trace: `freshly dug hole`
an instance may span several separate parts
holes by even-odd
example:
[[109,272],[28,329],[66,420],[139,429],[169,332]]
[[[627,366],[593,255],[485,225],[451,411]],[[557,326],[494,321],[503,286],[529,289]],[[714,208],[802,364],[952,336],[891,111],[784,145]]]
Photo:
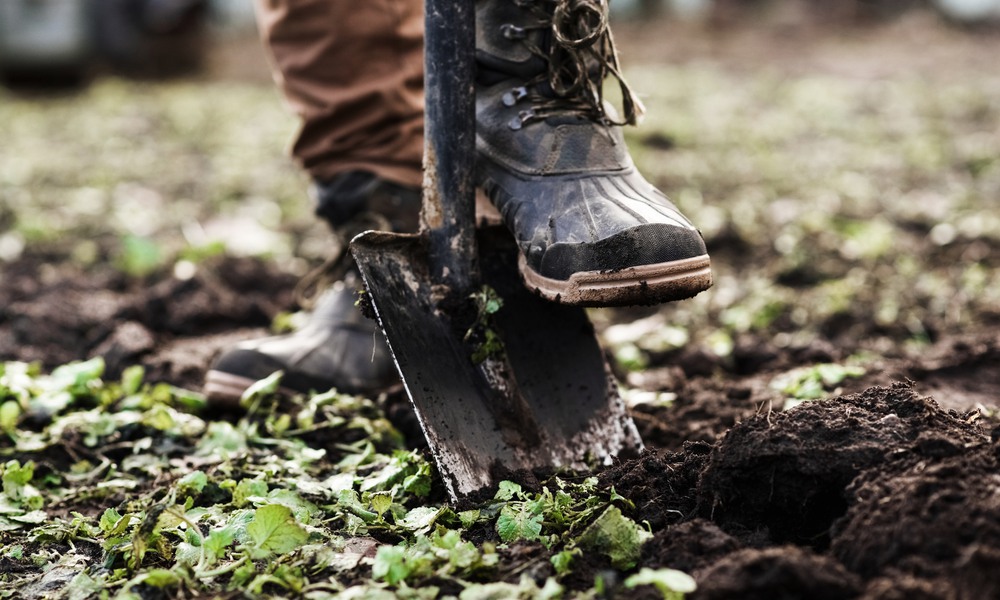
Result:
[[831,524],[848,510],[846,488],[857,475],[886,461],[913,460],[937,452],[935,444],[921,443],[927,432],[935,432],[935,439],[946,439],[958,447],[984,441],[983,432],[955,415],[942,411],[932,399],[918,397],[908,384],[897,384],[890,388],[875,387],[855,395],[805,404],[787,412],[759,415],[732,428],[713,450],[698,487],[697,513],[717,523],[726,531],[758,544],[792,542],[823,550],[829,545]]

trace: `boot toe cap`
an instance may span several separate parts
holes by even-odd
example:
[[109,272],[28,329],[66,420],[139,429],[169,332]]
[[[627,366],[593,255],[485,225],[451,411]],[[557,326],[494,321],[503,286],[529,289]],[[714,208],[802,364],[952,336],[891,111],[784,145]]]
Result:
[[705,244],[697,230],[661,223],[637,225],[605,238],[591,242],[554,243],[538,255],[533,267],[541,275],[552,279],[567,280],[575,273],[598,271],[614,272],[624,268],[673,263],[707,255]]

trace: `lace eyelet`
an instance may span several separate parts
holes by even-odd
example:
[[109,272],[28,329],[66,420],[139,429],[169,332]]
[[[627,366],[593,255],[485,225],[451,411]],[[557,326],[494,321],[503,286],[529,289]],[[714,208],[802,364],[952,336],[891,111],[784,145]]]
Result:
[[517,117],[515,117],[508,122],[508,127],[512,130],[516,131],[522,129],[525,124],[536,117],[536,112],[532,109],[527,109],[519,113]]
[[504,37],[509,40],[522,40],[526,38],[527,34],[525,29],[512,24],[503,24],[500,29]]
[[513,89],[503,94],[502,99],[503,104],[508,107],[512,107],[527,96],[528,92],[526,87],[522,86]]

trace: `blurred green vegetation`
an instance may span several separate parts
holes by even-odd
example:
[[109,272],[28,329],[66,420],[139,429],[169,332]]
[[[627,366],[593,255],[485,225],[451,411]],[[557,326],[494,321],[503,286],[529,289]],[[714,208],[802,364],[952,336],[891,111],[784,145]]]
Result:
[[104,78],[73,96],[18,95],[0,88],[0,233],[0,259],[10,260],[25,248],[87,264],[112,259],[129,273],[142,274],[177,256],[199,256],[220,243],[232,253],[291,257],[297,243],[292,234],[311,224],[305,181],[283,152],[295,128],[294,118],[284,110],[274,89],[261,85],[214,82],[144,83]]
[[[993,276],[1000,256],[1000,214],[991,205],[1000,195],[1000,75],[968,70],[969,76],[923,77],[904,71],[885,77],[784,73],[776,69],[728,69],[713,63],[690,62],[674,66],[650,63],[627,73],[650,110],[642,126],[627,133],[638,166],[700,226],[713,252],[716,286],[695,299],[660,308],[661,319],[682,342],[726,354],[742,335],[762,334],[779,346],[803,344],[820,335],[853,349],[887,352],[928,343],[943,334],[969,330],[1000,317],[1000,279]],[[296,125],[269,84],[203,80],[151,84],[104,79],[77,94],[59,97],[21,96],[0,89],[0,262],[33,253],[86,266],[108,263],[139,276],[184,263],[186,274],[197,259],[222,252],[270,256],[294,272],[323,257],[328,248],[327,233],[311,216],[305,178],[285,155]],[[594,314],[600,323],[636,316],[607,311]],[[640,343],[631,363],[641,366],[646,349]]]
[[716,287],[696,299],[663,309],[671,325],[686,327],[709,348],[711,336],[767,333],[779,346],[802,343],[819,333],[848,345],[871,346],[887,352],[891,346],[926,343],[943,334],[969,330],[1000,317],[1000,280],[991,276],[1000,260],[1000,216],[993,206],[1000,193],[1000,78],[991,76],[954,77],[943,64],[941,80],[905,73],[879,79],[830,75],[791,76],[767,69],[738,73],[704,65],[651,66],[630,73],[645,93],[651,115],[628,138],[638,165],[703,231],[713,255]]

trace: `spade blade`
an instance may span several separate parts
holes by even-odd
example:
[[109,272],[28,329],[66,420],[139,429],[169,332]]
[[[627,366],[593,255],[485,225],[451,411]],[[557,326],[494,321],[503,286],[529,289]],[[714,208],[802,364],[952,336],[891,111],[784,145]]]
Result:
[[428,275],[428,241],[424,236],[368,232],[352,240],[351,248],[403,382],[452,499],[496,486],[500,478],[521,471],[546,471],[556,468],[581,469],[642,450],[639,435],[623,404],[584,309],[550,303],[531,294],[521,282],[516,269],[517,250],[505,229],[491,228],[478,232],[482,282],[495,290],[504,303],[489,326],[502,343],[503,352],[478,364],[471,359],[475,349],[467,339],[469,301],[454,298]]

